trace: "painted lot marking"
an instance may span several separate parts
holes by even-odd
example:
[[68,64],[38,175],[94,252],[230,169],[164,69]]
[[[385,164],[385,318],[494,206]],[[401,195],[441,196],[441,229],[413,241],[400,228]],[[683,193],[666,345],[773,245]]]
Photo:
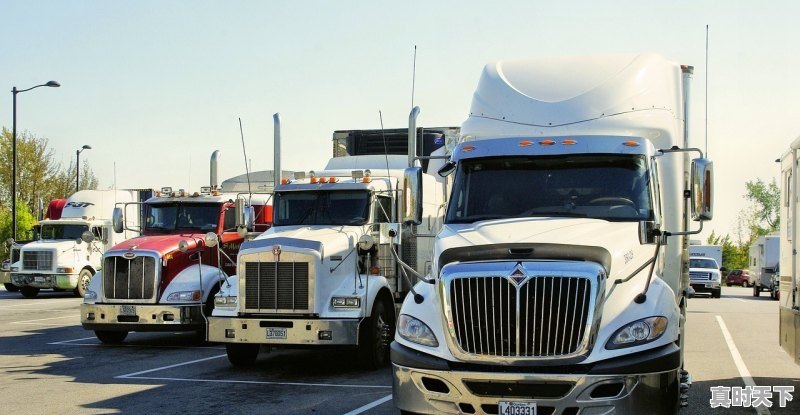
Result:
[[[172,381],[209,383],[246,384],[276,385],[291,386],[309,386],[326,387],[349,388],[376,389],[391,389],[391,386],[375,385],[340,384],[324,383],[292,382],[260,381],[217,379],[198,379],[167,377],[140,376],[146,374],[207,361],[227,357],[227,353],[214,356],[161,367],[123,375],[115,376],[115,379],[128,379],[149,380]],[[391,394],[387,397],[381,399],[391,399]],[[372,402],[376,406],[383,402],[378,403]]]
[[[716,319],[719,325],[738,371],[746,386],[755,387],[756,385],[737,348],[721,316],[716,315]],[[754,408],[759,415],[770,415],[770,411],[766,408],[762,406]]]
[[11,322],[11,324],[23,324],[44,325],[56,325],[61,326],[61,324],[53,324],[39,323],[37,322],[52,320],[68,318],[75,318],[80,317],[79,313],[78,315],[71,315],[46,318],[29,320],[25,320],[21,321]]
[[363,413],[392,399],[392,394],[389,395],[375,401],[353,410],[343,415],[355,415]]
[[128,347],[151,348],[165,348],[188,349],[201,349],[224,350],[224,347],[200,346],[187,346],[165,345],[130,344],[105,345],[98,341],[91,343],[76,343],[87,340],[97,340],[95,336],[82,338],[46,343],[48,345],[60,345],[77,346],[100,347]]

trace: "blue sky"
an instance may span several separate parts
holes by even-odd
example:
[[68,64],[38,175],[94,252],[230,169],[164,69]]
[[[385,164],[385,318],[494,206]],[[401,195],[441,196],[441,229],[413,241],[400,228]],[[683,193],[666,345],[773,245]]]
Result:
[[691,128],[693,145],[704,147],[705,110],[705,24],[710,25],[708,149],[717,171],[716,217],[708,228],[735,236],[736,215],[744,204],[744,182],[759,177],[769,180],[779,173],[775,161],[799,133],[800,93],[797,17],[800,7],[796,2],[628,1],[439,1],[376,2],[372,1],[0,1],[0,90],[8,91],[5,99],[0,98],[0,125],[11,127],[11,87],[25,88],[54,79],[63,85],[57,89],[41,88],[18,95],[18,128],[49,139],[58,159],[66,164],[83,143],[94,147],[80,157],[91,164],[104,189],[113,183],[115,161],[117,187],[199,187],[208,181],[208,157],[214,149],[222,150],[222,179],[245,172],[237,120],[241,116],[249,155],[256,171],[272,167],[272,113],[281,112],[284,121],[283,168],[307,170],[321,167],[330,155],[332,130],[380,127],[378,113],[381,109],[386,127],[405,127],[410,107],[413,47],[418,46],[415,104],[422,108],[421,126],[459,125],[466,118],[472,93],[483,65],[492,60],[581,54],[657,52],[674,61],[695,66]]

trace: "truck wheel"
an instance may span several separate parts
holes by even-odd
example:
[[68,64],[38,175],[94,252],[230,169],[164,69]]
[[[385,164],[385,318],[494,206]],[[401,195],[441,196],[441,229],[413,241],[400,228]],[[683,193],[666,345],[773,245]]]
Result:
[[27,286],[22,286],[24,287],[20,287],[20,291],[23,296],[27,298],[33,298],[37,296],[40,290],[41,289],[33,287]]
[[383,366],[389,361],[389,344],[391,343],[394,333],[393,320],[390,315],[391,311],[387,309],[383,301],[376,299],[370,317],[364,320],[359,330],[358,361],[361,366],[366,369],[375,369]]
[[760,288],[758,285],[754,285],[753,288],[753,296],[756,297],[760,297]]
[[94,274],[90,269],[86,268],[80,272],[77,285],[74,291],[75,295],[79,297],[83,298],[89,285],[90,281]]
[[229,361],[233,366],[240,367],[250,366],[254,364],[257,358],[259,352],[260,346],[259,344],[240,343],[228,343],[226,346],[226,353]]
[[126,331],[115,331],[95,330],[95,334],[98,339],[103,343],[108,344],[118,344],[122,343],[129,333]]
[[721,298],[721,287],[720,289],[714,290],[712,294],[713,298]]
[[4,285],[5,289],[9,292],[15,292],[19,291],[19,287],[16,286],[11,283],[4,283]]

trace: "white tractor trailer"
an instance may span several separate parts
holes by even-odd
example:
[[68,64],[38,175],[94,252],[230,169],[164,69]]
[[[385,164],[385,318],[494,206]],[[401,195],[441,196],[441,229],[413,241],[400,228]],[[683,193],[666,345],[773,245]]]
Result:
[[[657,55],[620,55],[495,62],[485,67],[450,161],[439,171],[453,180],[443,227],[435,239],[431,274],[415,287],[418,296],[407,296],[402,306],[391,351],[394,403],[402,413],[439,414],[579,414],[590,413],[671,414],[688,403],[689,374],[683,366],[682,345],[687,297],[692,296],[688,275],[688,236],[703,228],[690,222],[712,219],[712,164],[696,149],[689,148],[687,116],[691,68],[670,62]],[[418,223],[420,217],[411,215],[405,219]],[[420,189],[409,188],[406,197]]]

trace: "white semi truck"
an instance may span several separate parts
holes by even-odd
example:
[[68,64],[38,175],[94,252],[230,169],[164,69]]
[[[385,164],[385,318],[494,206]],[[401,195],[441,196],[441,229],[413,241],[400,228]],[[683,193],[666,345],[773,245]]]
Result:
[[[116,203],[137,202],[146,198],[153,192],[149,190],[83,190],[75,193],[68,198],[58,219],[46,219],[39,222],[38,239],[22,246],[20,250],[20,260],[12,264],[10,270],[12,283],[19,288],[24,297],[36,297],[41,289],[74,290],[75,294],[82,297],[93,275],[102,269],[102,261],[103,253],[114,245],[138,235],[137,231],[127,231],[118,234],[112,231],[112,215]],[[128,227],[138,226],[140,217],[138,213],[129,217]]]
[[751,280],[750,283],[753,287],[753,296],[758,297],[762,291],[767,291],[771,293],[771,297],[775,299],[773,293],[773,280],[779,270],[780,254],[780,235],[776,233],[774,234],[759,236],[751,245],[749,251],[749,272]]
[[[437,414],[577,414],[594,413],[671,414],[688,403],[689,373],[683,370],[682,346],[687,298],[692,295],[688,277],[688,234],[697,233],[689,221],[712,219],[712,163],[688,145],[688,94],[692,68],[672,63],[657,55],[619,56],[497,62],[486,66],[479,81],[468,119],[462,125],[460,141],[440,173],[454,178],[443,227],[435,239],[432,270],[426,281],[416,284],[417,298],[407,297],[402,306],[391,351],[394,403],[402,413]],[[690,162],[690,152],[702,156]],[[412,186],[405,196],[418,194]]]
[[[419,201],[425,205],[426,217],[416,226],[402,226],[398,218],[403,214],[404,171],[416,158],[418,143],[422,156],[444,154],[447,135],[457,136],[457,129],[422,130],[414,127],[418,110],[411,113],[409,130],[369,130],[337,131],[334,135],[334,156],[324,169],[285,178],[275,188],[273,208],[274,226],[257,238],[242,245],[238,258],[237,277],[222,285],[209,325],[209,341],[225,343],[228,357],[233,366],[248,365],[255,361],[261,347],[357,347],[360,363],[369,368],[388,363],[388,349],[396,328],[396,303],[402,300],[411,285],[401,274],[400,261],[422,275],[431,267],[432,239],[441,226],[445,194],[445,178],[422,173],[406,179],[424,182],[424,193]],[[429,170],[438,170],[444,160],[426,160]],[[276,139],[279,143],[280,120],[276,113]],[[280,152],[276,151],[276,171],[280,171]]]
[[798,211],[798,187],[800,183],[798,179],[798,166],[800,162],[800,136],[791,143],[787,152],[781,156],[781,176],[780,227],[779,232],[780,238],[778,283],[779,289],[776,294],[779,301],[779,342],[781,346],[793,359],[796,363],[800,365],[800,287],[800,258],[797,254],[800,235],[797,225]]

